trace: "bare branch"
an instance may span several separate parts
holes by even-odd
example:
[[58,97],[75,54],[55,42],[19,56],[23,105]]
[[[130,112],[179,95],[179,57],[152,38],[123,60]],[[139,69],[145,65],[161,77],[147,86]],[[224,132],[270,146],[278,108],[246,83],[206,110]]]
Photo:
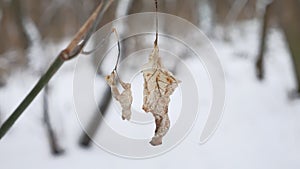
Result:
[[[95,135],[98,129],[101,124],[102,118],[107,112],[108,107],[111,101],[111,91],[109,87],[106,87],[105,91],[99,102],[99,109],[96,110],[93,115],[88,124],[89,124],[85,133],[84,131],[80,138],[79,142],[80,146],[88,148],[90,146],[91,140]],[[100,116],[99,114],[100,112]]]
[[261,32],[261,36],[260,45],[259,54],[256,63],[256,73],[259,80],[263,80],[264,78],[264,57],[266,48],[266,44],[267,32],[269,27],[272,11],[273,13],[274,7],[274,1],[266,6],[265,13],[263,19],[262,27]]
[[59,155],[63,153],[64,152],[63,148],[62,150],[58,144],[57,138],[51,124],[49,114],[48,99],[49,87],[50,86],[46,85],[44,90],[43,105],[44,114],[43,115],[44,121],[46,128],[48,136],[49,142],[51,149],[53,155]]

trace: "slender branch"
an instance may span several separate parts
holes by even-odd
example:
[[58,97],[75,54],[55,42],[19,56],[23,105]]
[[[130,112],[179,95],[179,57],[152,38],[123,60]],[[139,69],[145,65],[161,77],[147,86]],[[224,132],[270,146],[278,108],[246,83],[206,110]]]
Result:
[[272,11],[274,7],[274,1],[266,6],[264,15],[263,20],[261,32],[261,36],[260,45],[259,54],[256,61],[256,73],[259,80],[263,80],[264,78],[264,73],[265,75],[264,68],[264,57],[266,48],[266,44],[267,32],[269,27]]
[[49,85],[46,85],[44,89],[43,105],[44,113],[43,115],[44,119],[44,124],[45,122],[47,132],[50,145],[51,149],[53,155],[59,155],[63,153],[64,152],[63,148],[62,150],[58,144],[57,139],[57,138],[51,124],[49,114],[48,96],[49,92]]
[[[90,125],[87,127],[87,131],[82,134],[80,138],[79,143],[82,147],[89,147],[91,142],[91,137],[92,139],[95,135],[100,125],[102,120],[102,116],[104,116],[107,112],[107,110],[111,100],[111,91],[109,87],[106,87],[104,95],[102,97],[99,102],[99,109],[96,110],[93,116],[88,124]],[[99,116],[99,113],[101,113],[101,116]]]
[[40,92],[66,60],[72,59],[80,53],[87,42],[95,31],[98,26],[101,19],[113,0],[103,0],[99,5],[86,22],[80,29],[66,49],[62,50],[45,74],[43,75],[34,87],[21,103],[7,120],[3,124],[0,129],[0,140],[3,137],[30,104],[33,100]]

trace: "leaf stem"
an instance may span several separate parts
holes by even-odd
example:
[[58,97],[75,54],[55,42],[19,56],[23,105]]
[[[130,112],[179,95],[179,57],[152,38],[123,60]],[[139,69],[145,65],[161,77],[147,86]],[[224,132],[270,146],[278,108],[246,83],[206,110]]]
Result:
[[158,11],[158,2],[159,1],[155,0],[155,4],[156,12],[155,10],[156,18],[156,38],[154,42],[154,45],[157,46],[158,44],[158,13],[157,15]]

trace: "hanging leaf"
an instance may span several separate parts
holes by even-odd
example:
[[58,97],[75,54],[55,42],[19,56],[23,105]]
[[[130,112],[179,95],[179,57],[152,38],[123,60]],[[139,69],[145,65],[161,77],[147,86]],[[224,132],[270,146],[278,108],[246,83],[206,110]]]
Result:
[[175,78],[173,74],[164,68],[161,62],[161,59],[159,55],[159,50],[156,44],[153,50],[149,57],[148,63],[145,64],[142,71],[144,79],[144,91],[143,110],[146,112],[150,112],[154,115],[156,125],[155,134],[150,143],[154,146],[162,144],[162,139],[168,131],[170,126],[170,121],[168,115],[168,106],[170,101],[170,97],[176,88],[177,88],[180,81]]
[[[130,120],[131,114],[131,107],[133,99],[132,96],[131,88],[131,84],[129,83],[124,83],[118,76],[118,74],[116,78],[116,71],[113,71],[110,75],[106,76],[105,81],[106,79],[107,84],[110,86],[112,95],[120,104],[122,108],[122,119],[125,120],[125,119]],[[116,85],[117,81],[118,80],[124,90],[120,95],[120,93]]]

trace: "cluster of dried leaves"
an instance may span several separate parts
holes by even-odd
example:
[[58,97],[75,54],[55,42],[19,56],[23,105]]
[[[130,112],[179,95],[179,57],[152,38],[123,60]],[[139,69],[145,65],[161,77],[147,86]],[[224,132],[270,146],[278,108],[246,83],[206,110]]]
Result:
[[[162,139],[168,131],[170,126],[170,121],[168,115],[168,108],[170,101],[170,97],[176,88],[177,88],[180,81],[175,78],[175,76],[162,65],[158,47],[156,43],[152,52],[149,57],[148,61],[143,67],[142,71],[144,79],[143,104],[143,110],[146,112],[150,112],[154,115],[156,125],[155,134],[151,140],[150,144],[154,146],[162,144]],[[120,104],[122,108],[122,119],[130,120],[132,99],[131,84],[123,82],[119,77],[115,68],[110,75],[106,76],[106,81],[111,88],[112,95]],[[117,87],[117,82],[118,80],[124,90],[121,94]]]
[[[143,107],[142,107],[145,112],[151,112],[155,119],[156,128],[155,133],[150,142],[150,144],[154,146],[162,144],[162,139],[168,131],[170,126],[170,122],[168,114],[168,108],[170,101],[170,97],[178,86],[180,81],[176,79],[174,75],[163,66],[159,53],[158,42],[158,21],[157,12],[158,4],[157,0],[155,0],[156,12],[156,38],[154,42],[154,48],[152,52],[149,57],[148,62],[143,66],[142,71],[144,80],[143,103]],[[122,119],[130,120],[132,99],[131,84],[129,83],[124,83],[119,77],[117,73],[117,68],[120,57],[120,45],[118,40],[118,44],[119,52],[118,59],[114,69],[110,75],[106,76],[106,81],[111,88],[112,95],[120,104],[122,108]],[[124,90],[121,95],[116,85],[117,79]],[[118,38],[117,32],[114,28],[113,30]]]

